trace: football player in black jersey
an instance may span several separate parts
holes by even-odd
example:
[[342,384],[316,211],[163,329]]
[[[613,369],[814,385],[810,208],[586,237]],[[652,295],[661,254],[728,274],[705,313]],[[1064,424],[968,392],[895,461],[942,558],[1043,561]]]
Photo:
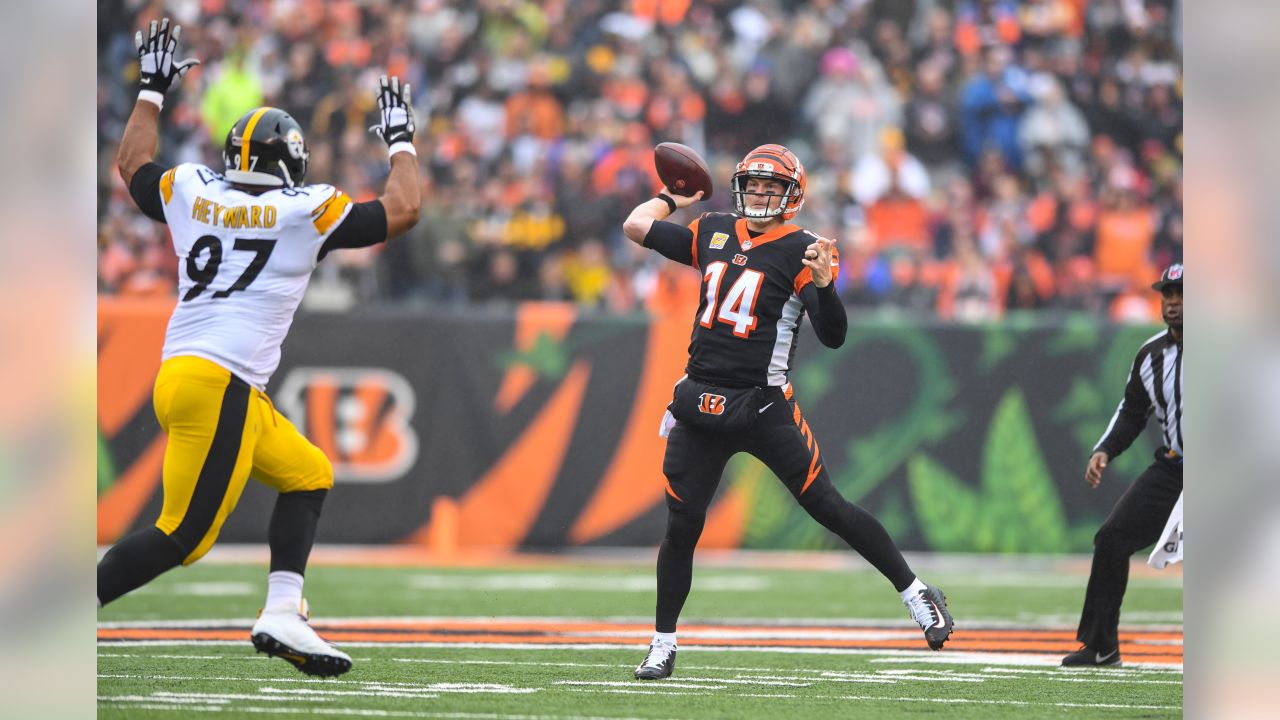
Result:
[[848,319],[832,285],[838,259],[833,242],[790,223],[804,203],[805,173],[796,155],[782,145],[768,144],[752,150],[738,165],[730,183],[736,214],[706,212],[687,227],[663,221],[673,212],[701,200],[701,192],[686,198],[664,188],[656,197],[636,207],[624,223],[624,233],[632,241],[703,272],[701,300],[693,326],[686,376],[679,381],[662,429],[669,439],[663,465],[669,517],[657,564],[656,633],[646,657],[634,674],[638,680],[670,677],[676,661],[676,622],[691,587],[693,553],[726,463],[736,452],[748,452],[769,467],[810,515],[849,544],[892,582],[934,651],[941,648],[954,627],[942,592],[917,578],[882,525],[871,514],[843,498],[831,482],[814,435],[794,399],[789,374],[801,320],[807,312],[821,343],[837,348],[844,342]]

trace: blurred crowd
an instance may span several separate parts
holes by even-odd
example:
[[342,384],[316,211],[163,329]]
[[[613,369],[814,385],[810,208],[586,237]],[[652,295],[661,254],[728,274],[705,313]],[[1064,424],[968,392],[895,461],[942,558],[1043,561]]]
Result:
[[655,310],[696,292],[698,276],[624,240],[621,220],[658,187],[651,149],[662,140],[682,142],[705,154],[717,185],[713,198],[672,218],[688,222],[700,211],[733,209],[727,188],[735,163],[755,145],[774,141],[793,148],[809,172],[805,206],[795,222],[840,243],[839,292],[854,309],[977,322],[1019,311],[1082,312],[1124,323],[1158,320],[1158,299],[1147,289],[1163,265],[1182,259],[1182,68],[1180,0],[708,0],[512,0],[448,1],[193,0],[171,3],[104,0],[98,6],[99,290],[109,294],[172,294],[177,266],[165,229],[136,212],[110,161],[136,95],[134,32],[144,20],[169,15],[183,26],[183,54],[204,61],[178,84],[164,111],[160,156],[166,162],[199,161],[219,169],[226,130],[245,110],[264,103],[282,107],[304,124],[311,156],[307,181],[334,183],[360,201],[377,196],[388,168],[384,144],[371,134],[376,78],[386,72],[410,81],[419,122],[416,142],[425,172],[422,220],[409,235],[379,247],[333,254],[318,269],[304,306],[338,310],[365,303],[409,307],[560,299],[611,312]]

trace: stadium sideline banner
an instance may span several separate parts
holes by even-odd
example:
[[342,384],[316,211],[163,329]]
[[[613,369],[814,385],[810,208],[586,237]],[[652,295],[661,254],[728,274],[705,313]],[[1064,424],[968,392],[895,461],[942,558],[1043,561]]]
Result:
[[[583,315],[571,304],[527,303],[506,312],[299,314],[268,392],[276,406],[332,459],[337,480],[319,529],[319,543],[427,543],[505,549],[574,545],[651,546],[660,542],[665,521],[659,421],[687,357],[688,311],[650,317]],[[833,480],[846,497],[876,513],[905,550],[997,552],[1086,552],[1105,513],[1149,459],[1158,439],[1145,435],[1108,470],[1115,481],[1091,492],[1081,479],[1085,460],[1116,406],[1134,350],[1155,328],[1104,325],[1085,318],[1049,324],[1014,318],[999,325],[965,326],[854,322],[842,349],[822,349],[810,331],[803,331],[792,381]],[[98,541],[104,544],[154,520],[159,511],[163,440],[150,400],[171,301],[100,298],[98,316]],[[842,543],[807,517],[763,465],[742,454],[730,462],[699,547],[802,549],[838,548]],[[220,535],[223,542],[264,542],[273,497],[252,480]]]

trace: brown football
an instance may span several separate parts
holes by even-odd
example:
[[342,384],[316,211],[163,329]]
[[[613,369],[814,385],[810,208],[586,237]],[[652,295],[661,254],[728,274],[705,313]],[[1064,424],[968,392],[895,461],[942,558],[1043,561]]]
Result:
[[674,193],[685,196],[691,196],[702,190],[703,194],[702,200],[710,199],[713,191],[712,179],[707,165],[698,153],[688,146],[673,142],[663,142],[655,147],[654,152],[655,168],[664,185]]

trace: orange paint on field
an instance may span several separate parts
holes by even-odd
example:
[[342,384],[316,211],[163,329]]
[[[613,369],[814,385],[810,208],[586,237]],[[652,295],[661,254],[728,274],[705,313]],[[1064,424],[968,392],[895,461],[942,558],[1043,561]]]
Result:
[[[646,624],[551,620],[510,620],[498,618],[483,621],[442,619],[429,621],[354,620],[313,623],[326,638],[338,643],[394,643],[576,645],[601,644],[632,645],[643,644],[651,628]],[[844,649],[922,651],[926,645],[916,629],[907,627],[740,625],[683,625],[681,643],[686,646],[721,647]],[[1075,648],[1074,632],[1066,629],[999,628],[957,631],[942,651],[1059,656]],[[1137,630],[1121,632],[1120,653],[1127,661],[1175,665],[1183,663],[1182,632]],[[248,626],[237,628],[99,628],[98,641],[247,641]],[[849,637],[850,633],[864,633],[867,637]]]

